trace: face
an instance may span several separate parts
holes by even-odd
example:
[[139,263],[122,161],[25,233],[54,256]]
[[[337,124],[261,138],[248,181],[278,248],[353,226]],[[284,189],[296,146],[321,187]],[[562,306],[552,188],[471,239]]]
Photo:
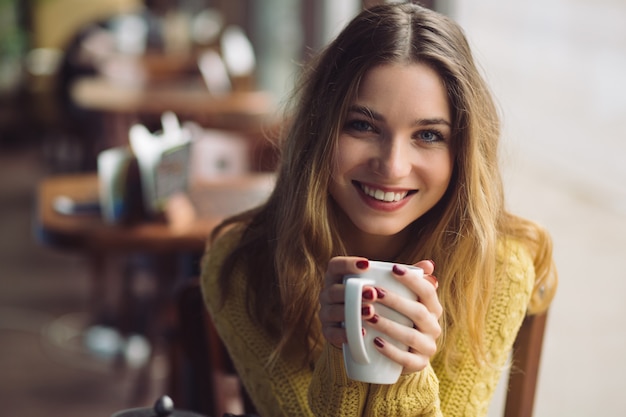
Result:
[[388,64],[371,69],[362,80],[357,99],[352,103],[340,136],[329,190],[332,197],[349,220],[343,234],[349,233],[348,240],[370,240],[377,237],[392,237],[400,233],[435,205],[444,195],[451,178],[453,165],[450,147],[451,131],[451,114],[444,85],[436,72],[424,64]]

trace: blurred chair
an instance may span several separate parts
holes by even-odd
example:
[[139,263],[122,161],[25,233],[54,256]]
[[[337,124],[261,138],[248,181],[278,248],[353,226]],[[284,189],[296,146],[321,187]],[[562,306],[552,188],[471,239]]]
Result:
[[508,389],[506,399],[504,417],[532,417],[540,360],[547,317],[547,312],[535,315],[527,315],[517,336],[513,347],[511,368],[509,372]]
[[[181,350],[175,353],[180,355],[174,363],[181,365],[181,355],[191,373],[185,376],[181,375],[181,368],[175,369],[172,377],[180,379],[186,376],[188,385],[184,386],[185,392],[175,392],[182,404],[196,411],[210,415],[222,415],[224,411],[221,407],[224,400],[225,391],[219,384],[219,377],[225,375],[236,376],[236,372],[227,351],[215,329],[204,304],[198,279],[193,279],[185,284],[178,292],[178,312],[179,326],[176,335]],[[504,417],[532,417],[547,312],[526,316],[514,343],[512,355],[512,363],[509,373]],[[246,413],[255,413],[254,407],[243,386],[239,383],[241,391],[240,399]]]
[[142,0],[95,0],[91,2],[79,2],[72,0],[57,0],[41,2],[26,1],[31,38],[28,46],[32,48],[25,60],[27,72],[26,82],[30,100],[31,122],[29,128],[34,130],[34,134],[41,138],[44,156],[52,171],[59,172],[83,171],[95,168],[95,155],[98,149],[96,141],[101,130],[101,121],[98,115],[75,106],[69,96],[69,86],[75,78],[96,74],[95,64],[86,58],[84,44],[93,35],[103,31],[112,16],[140,11],[142,7]]
[[[178,330],[173,337],[177,340],[172,340],[171,363],[174,369],[170,369],[170,388],[176,402],[186,408],[211,416],[221,416],[227,412],[225,404],[229,396],[242,405],[245,414],[256,414],[256,410],[243,386],[238,381],[236,372],[229,355],[218,334],[205,307],[198,279],[191,279],[180,287],[178,293]],[[223,383],[225,378],[234,377],[237,386],[226,389]]]

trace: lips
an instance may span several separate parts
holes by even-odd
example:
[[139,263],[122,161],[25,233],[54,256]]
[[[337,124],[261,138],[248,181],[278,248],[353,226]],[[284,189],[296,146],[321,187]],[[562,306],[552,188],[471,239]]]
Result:
[[379,201],[388,203],[397,202],[402,200],[410,194],[418,192],[414,190],[394,191],[389,190],[385,190],[361,183],[355,182],[362,191],[366,195]]

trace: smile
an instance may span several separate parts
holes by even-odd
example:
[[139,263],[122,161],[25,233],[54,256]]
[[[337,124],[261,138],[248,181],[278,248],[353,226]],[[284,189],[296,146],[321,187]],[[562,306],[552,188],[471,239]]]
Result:
[[405,198],[409,193],[409,191],[397,192],[390,191],[386,191],[379,189],[374,188],[361,183],[359,183],[361,190],[367,195],[379,201],[386,202],[397,202]]

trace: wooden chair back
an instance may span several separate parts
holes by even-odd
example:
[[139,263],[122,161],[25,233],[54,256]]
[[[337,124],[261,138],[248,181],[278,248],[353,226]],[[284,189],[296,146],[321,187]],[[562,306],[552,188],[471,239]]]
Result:
[[[232,396],[232,387],[227,390],[220,383],[220,377],[237,375],[229,355],[218,334],[205,307],[198,279],[191,279],[177,290],[177,332],[171,339],[170,358],[171,367],[169,387],[174,401],[178,408],[191,410],[212,417],[222,417],[225,412],[225,394]],[[255,415],[256,411],[244,387],[240,384],[240,390],[237,398],[241,403],[245,414]]]
[[504,417],[531,417],[533,413],[534,402],[544,335],[547,317],[547,312],[537,315],[527,315],[514,342],[511,367],[509,371],[508,388],[505,405]]
[[[211,416],[219,417],[223,414],[220,398],[222,391],[216,382],[217,374],[237,375],[226,350],[213,325],[204,305],[198,281],[193,279],[179,291],[178,304],[179,333],[175,337],[180,341],[180,351],[192,374],[186,376],[185,392],[172,388],[174,392],[178,392],[180,406]],[[526,316],[514,343],[512,355],[512,362],[508,378],[508,388],[505,404],[504,417],[532,417],[547,312],[537,315]],[[246,414],[256,414],[254,407],[243,387],[241,387],[241,399]],[[175,378],[181,378],[180,370],[172,370]],[[173,362],[181,366],[180,358]]]

